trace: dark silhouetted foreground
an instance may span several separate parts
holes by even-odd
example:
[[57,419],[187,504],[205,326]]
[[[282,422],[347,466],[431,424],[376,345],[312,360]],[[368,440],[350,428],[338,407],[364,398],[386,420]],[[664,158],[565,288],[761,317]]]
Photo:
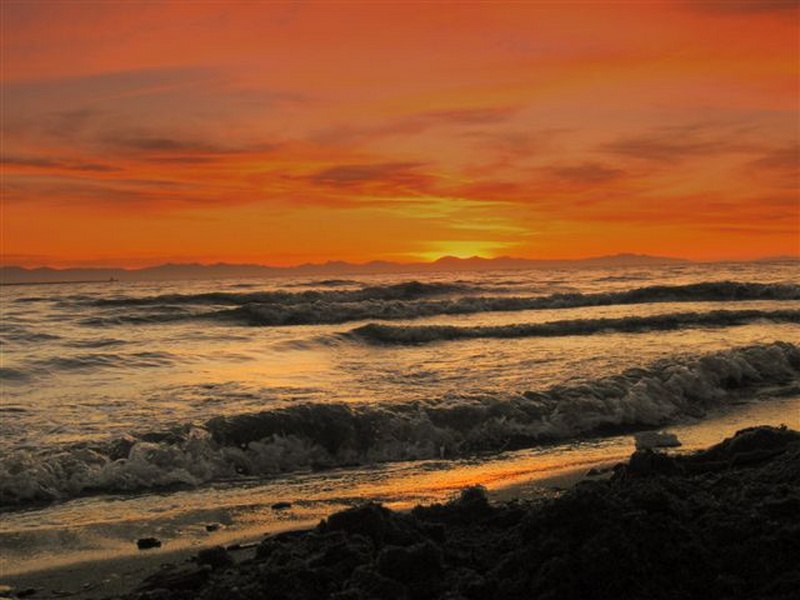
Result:
[[450,504],[416,508],[409,514],[396,513],[374,503],[332,515],[313,530],[272,536],[261,542],[255,558],[235,564],[225,549],[201,553],[193,565],[161,572],[147,579],[131,598],[160,600],[192,598],[213,599],[454,599],[732,598],[796,598],[800,585],[800,433],[791,430],[762,427],[746,429],[716,446],[693,455],[673,457],[648,451],[637,451],[626,465],[618,465],[609,481],[586,481],[554,500],[490,506],[482,489],[470,488]]

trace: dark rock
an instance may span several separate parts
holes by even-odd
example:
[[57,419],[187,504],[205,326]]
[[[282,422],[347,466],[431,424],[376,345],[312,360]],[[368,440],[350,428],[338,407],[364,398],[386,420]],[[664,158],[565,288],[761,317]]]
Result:
[[617,599],[692,600],[708,598],[795,600],[800,579],[796,558],[800,544],[800,434],[779,428],[751,428],[708,450],[691,455],[668,456],[649,451],[635,453],[626,464],[615,467],[612,479],[588,481],[555,497],[492,506],[481,489],[469,489],[451,503],[416,508],[410,513],[396,513],[378,504],[368,504],[334,514],[313,530],[288,532],[264,539],[253,558],[220,570],[197,573],[168,570],[131,598],[158,600],[304,600],[322,598],[341,600],[442,600]]
[[427,507],[417,506],[411,511],[415,517],[428,521],[435,521],[450,525],[475,522],[490,517],[493,513],[493,507],[489,504],[486,490],[481,486],[473,486],[463,490],[458,498],[444,505],[436,504]]
[[586,473],[586,477],[598,477],[605,476],[611,474],[614,470],[616,466],[607,466],[605,467],[593,467]]
[[128,436],[116,439],[110,444],[110,448],[107,450],[109,459],[113,461],[121,459],[126,459],[129,457],[130,451],[136,443],[136,440]]
[[391,526],[390,521],[392,516],[389,510],[378,504],[370,503],[363,506],[343,511],[330,516],[327,520],[327,530],[334,531],[344,531],[351,534],[358,534],[366,536],[378,545],[382,544]]
[[736,432],[734,436],[706,450],[698,452],[683,459],[686,463],[698,463],[722,461],[733,463],[737,461],[743,464],[757,462],[778,454],[786,450],[789,444],[800,442],[800,433],[784,427],[759,426],[744,429]]
[[158,589],[147,590],[139,593],[135,596],[137,600],[173,600],[175,596],[172,591],[164,588],[156,588]]
[[258,544],[256,554],[257,557],[267,557],[276,549],[284,547],[284,545],[290,545],[296,540],[302,540],[310,532],[307,530],[292,530],[273,535],[268,535],[263,541]]
[[483,600],[487,598],[493,598],[497,597],[494,587],[486,577],[471,569],[460,568],[452,571],[448,579],[451,588],[456,590],[460,596],[468,600]]
[[363,565],[356,570],[348,582],[348,587],[344,590],[349,594],[349,598],[367,599],[396,600],[408,600],[408,593],[404,585],[390,578],[384,576],[372,569],[370,565]]
[[292,507],[292,503],[288,502],[278,502],[271,505],[272,510],[284,510],[288,509]]
[[197,554],[196,561],[198,565],[208,565],[213,569],[217,569],[227,567],[233,565],[235,561],[226,549],[221,546],[217,546],[202,550]]
[[309,530],[291,530],[287,531],[281,532],[272,536],[273,538],[278,539],[282,541],[287,541],[303,537],[307,534]]
[[431,542],[427,541],[407,547],[393,546],[387,546],[379,554],[377,560],[377,568],[382,575],[407,584],[427,584],[440,577],[443,570],[441,550]]
[[11,599],[16,598],[22,598],[29,597],[37,593],[37,590],[33,588],[29,588],[21,590],[15,590],[13,587],[5,585],[0,585],[0,598],[7,598]]
[[419,523],[420,529],[423,534],[435,542],[441,544],[445,542],[447,529],[443,523],[431,523],[423,521]]
[[348,578],[356,568],[363,564],[370,563],[372,559],[373,547],[369,540],[361,536],[352,536],[342,535],[320,540],[320,550],[312,555],[308,563],[309,567],[326,570],[335,580],[343,580]]
[[782,452],[784,448],[767,448],[763,449],[759,449],[748,452],[739,452],[733,455],[730,460],[730,464],[735,467],[746,466],[763,462],[767,460],[773,456]]
[[771,498],[766,500],[761,507],[770,517],[778,519],[795,517],[800,514],[800,497],[794,496],[778,499]]
[[491,512],[491,507],[489,503],[486,489],[481,485],[465,488],[457,499],[451,503],[452,507],[460,511],[469,513],[476,517],[485,516]]
[[643,477],[657,475],[674,475],[681,471],[679,464],[671,457],[652,450],[637,450],[631,457],[625,471],[626,476],[639,477]]
[[208,579],[212,568],[205,566],[197,567],[185,566],[161,571],[154,574],[144,580],[137,590],[137,592],[154,592],[163,589],[171,592],[178,591],[192,591],[200,589]]
[[213,532],[219,530],[221,526],[219,523],[214,523],[210,524],[206,524],[204,529],[208,532]]
[[144,550],[148,549],[161,547],[162,544],[161,541],[154,537],[148,537],[146,538],[141,538],[137,540],[137,546],[139,550]]
[[320,524],[318,530],[323,532],[332,531],[343,531],[353,535],[361,535],[370,539],[375,545],[380,547],[385,544],[406,545],[421,541],[424,536],[416,526],[416,522],[407,516],[395,513],[376,503],[369,503],[362,506],[336,513]]

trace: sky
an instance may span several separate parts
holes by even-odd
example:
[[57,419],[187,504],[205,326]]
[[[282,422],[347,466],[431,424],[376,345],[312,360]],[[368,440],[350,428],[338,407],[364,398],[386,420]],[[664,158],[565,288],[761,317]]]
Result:
[[411,262],[453,256],[572,258],[630,252],[713,260],[800,254],[798,42],[800,37],[797,1],[447,2],[79,1],[2,0],[2,263],[29,266],[143,266],[169,262],[223,262],[286,265],[333,260]]

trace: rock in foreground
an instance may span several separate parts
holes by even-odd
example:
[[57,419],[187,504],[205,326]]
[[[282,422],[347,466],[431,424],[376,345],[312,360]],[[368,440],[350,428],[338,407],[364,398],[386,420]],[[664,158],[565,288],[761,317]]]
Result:
[[743,430],[719,445],[692,455],[672,457],[649,450],[637,451],[627,464],[619,465],[610,481],[586,481],[552,501],[490,505],[481,489],[471,488],[450,504],[415,508],[410,514],[396,513],[374,503],[334,514],[313,530],[272,536],[263,541],[253,559],[194,578],[192,588],[166,590],[163,581],[155,582],[158,590],[144,588],[128,598],[243,600],[254,598],[292,600],[329,598],[341,600],[561,599],[795,598],[800,584],[800,433],[783,428],[760,427]]

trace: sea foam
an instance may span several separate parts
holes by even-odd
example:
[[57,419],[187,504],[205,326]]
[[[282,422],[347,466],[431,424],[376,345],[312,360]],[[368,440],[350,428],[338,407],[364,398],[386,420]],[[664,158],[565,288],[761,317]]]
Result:
[[481,452],[493,452],[620,431],[660,427],[758,393],[782,385],[796,385],[800,377],[800,349],[794,344],[777,342],[706,354],[672,357],[618,374],[578,384],[560,385],[544,390],[380,405],[304,404],[256,413],[214,417],[201,424],[184,424],[165,431],[134,434],[110,441],[53,448],[14,450],[0,457],[0,503],[10,505],[43,500],[65,499],[83,494],[142,490],[177,485],[194,485],[240,477],[267,476],[307,469],[414,459],[461,457]]

